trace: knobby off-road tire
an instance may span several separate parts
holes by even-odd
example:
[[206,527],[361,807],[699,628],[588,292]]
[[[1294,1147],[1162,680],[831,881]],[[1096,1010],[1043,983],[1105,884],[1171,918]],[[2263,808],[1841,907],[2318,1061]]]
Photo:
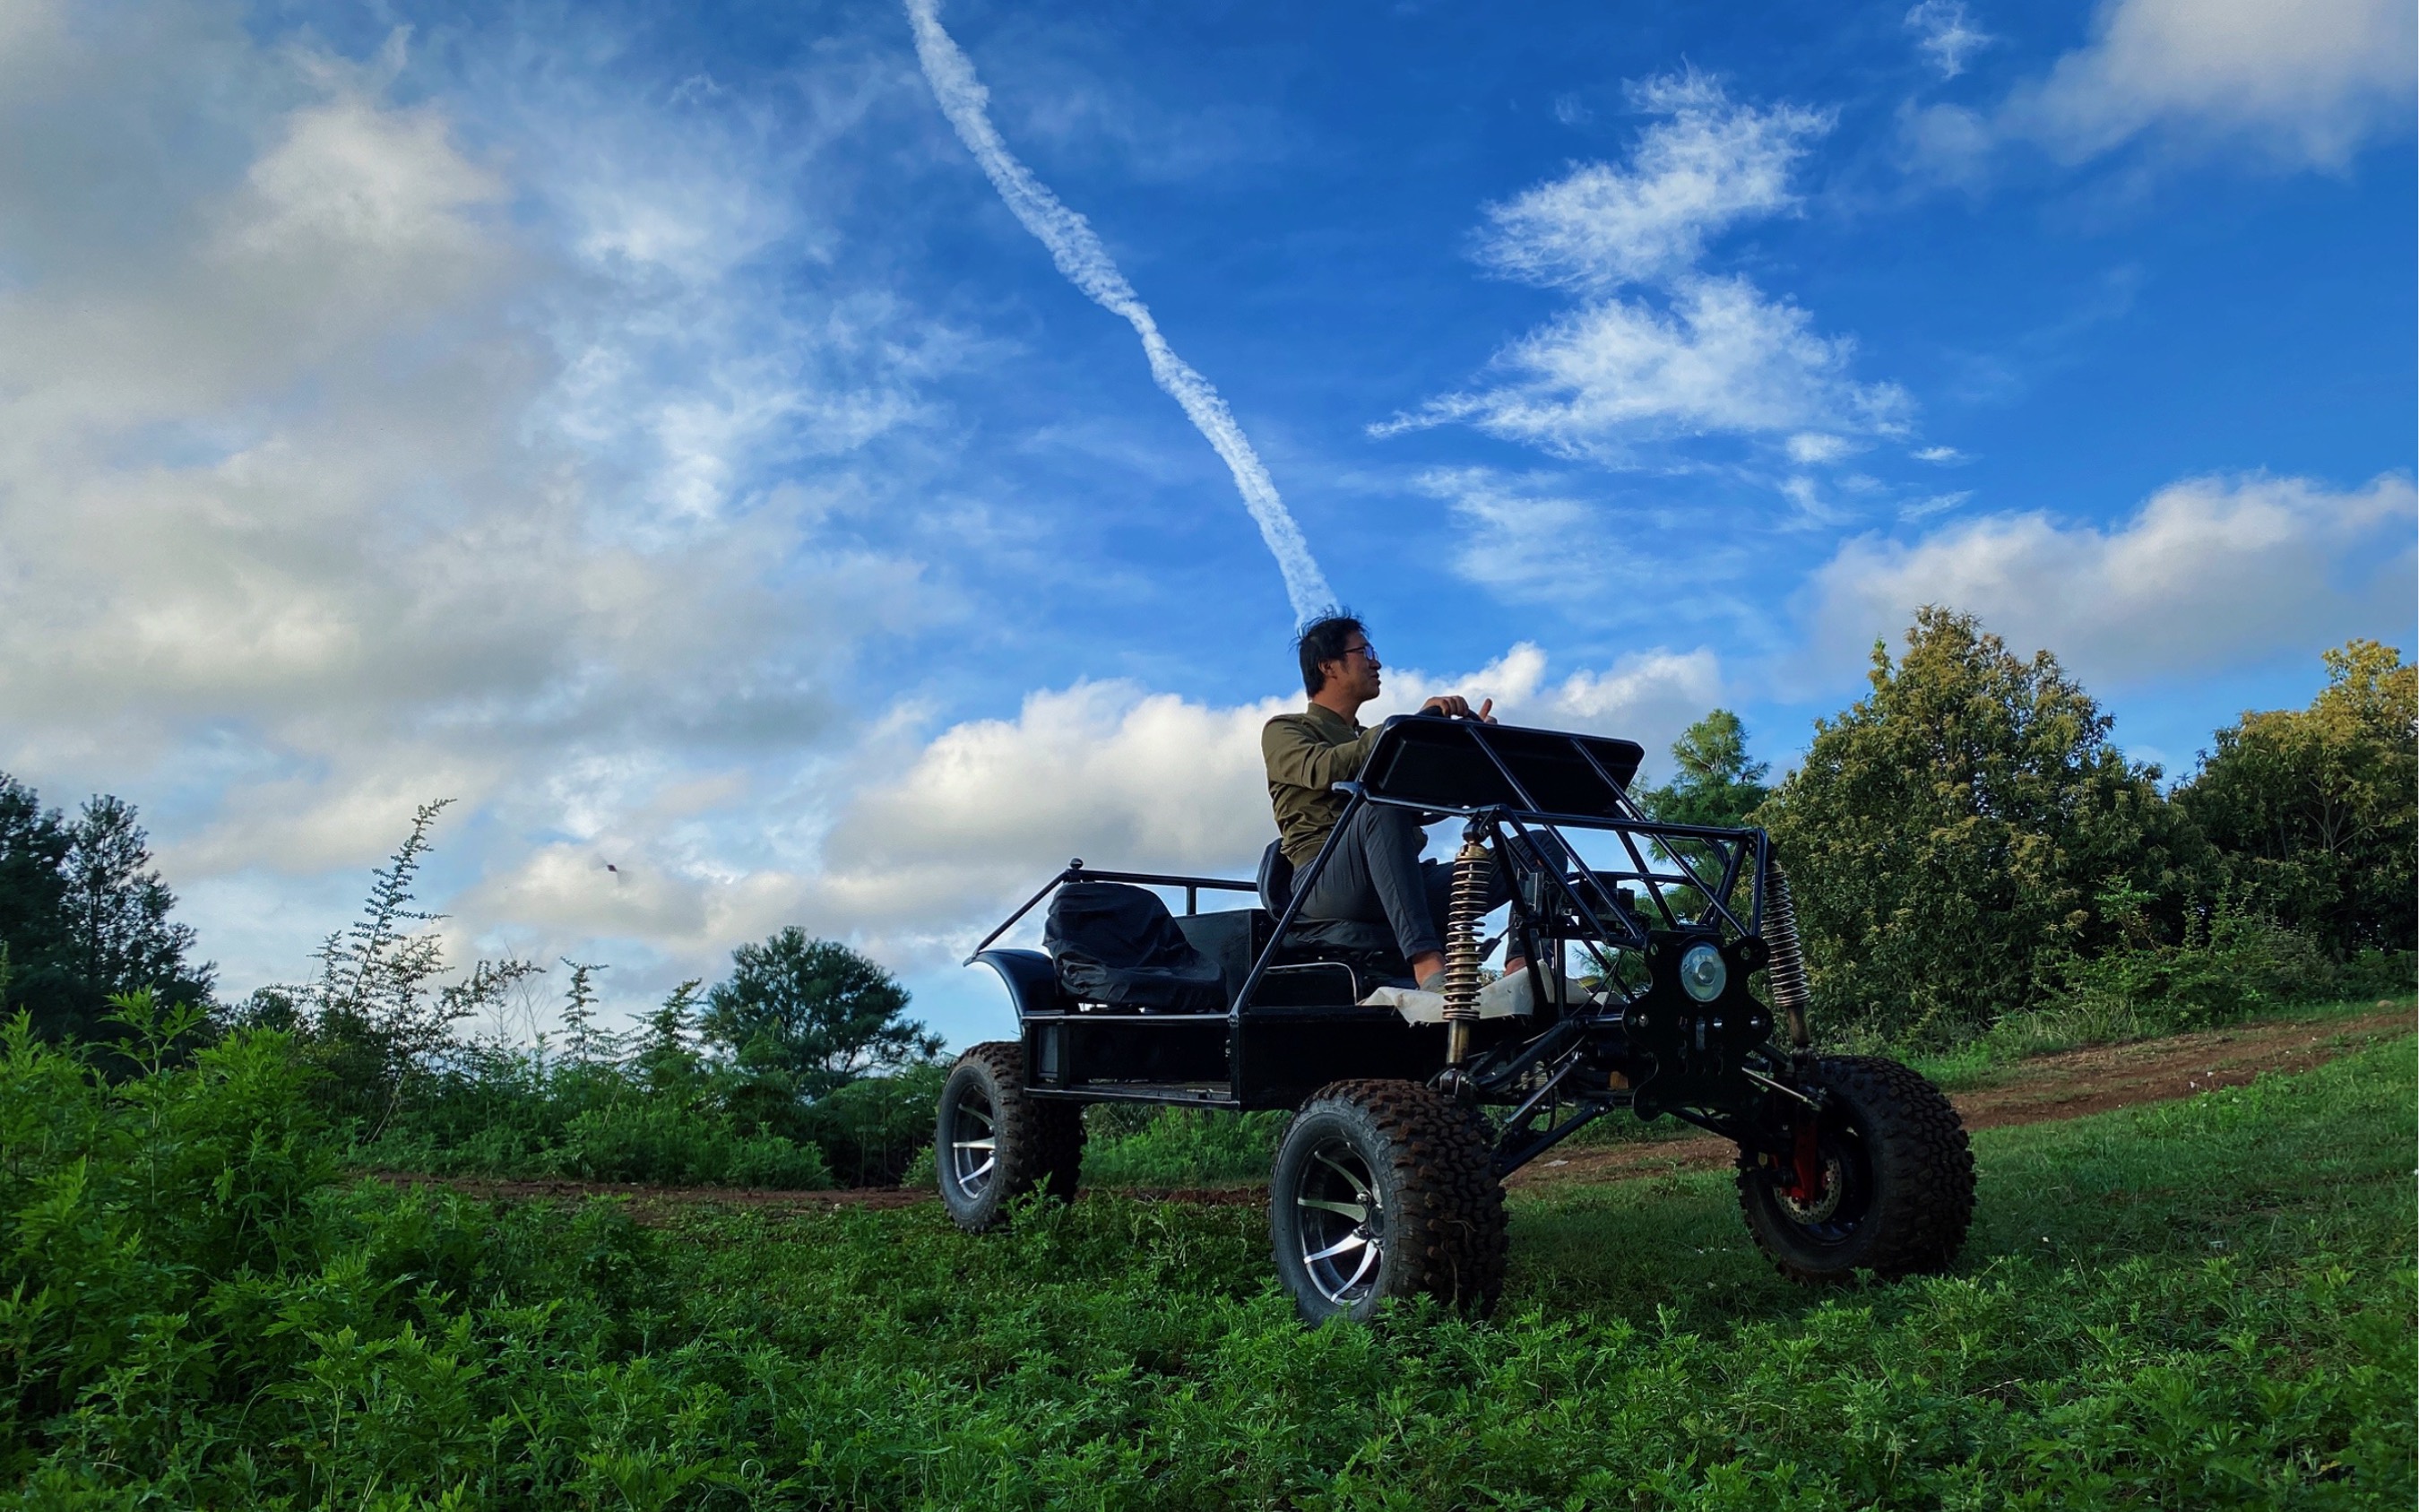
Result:
[[1271,1196],[1271,1244],[1279,1276],[1306,1321],[1371,1318],[1386,1299],[1428,1294],[1476,1316],[1486,1316],[1499,1297],[1504,1274],[1506,1233],[1502,1189],[1493,1171],[1487,1127],[1474,1112],[1419,1084],[1393,1080],[1348,1080],[1330,1084],[1313,1095],[1289,1124],[1275,1158]]
[[1787,1172],[1742,1149],[1737,1181],[1743,1213],[1759,1246],[1785,1276],[1808,1284],[1842,1282],[1860,1270],[1885,1280],[1945,1269],[1963,1246],[1975,1205],[1974,1165],[1963,1122],[1947,1098],[1918,1072],[1881,1057],[1836,1057],[1819,1060],[1815,1078],[1831,1095],[1818,1130],[1826,1189],[1812,1204],[1795,1203],[1783,1191]]
[[940,1195],[954,1222],[967,1232],[980,1232],[1001,1223],[1011,1201],[1044,1186],[1053,1198],[1071,1201],[1076,1192],[1085,1135],[1080,1104],[1033,1098],[1025,1089],[1023,1047],[1016,1042],[995,1041],[977,1044],[961,1056],[942,1088],[936,1126],[935,1159]]

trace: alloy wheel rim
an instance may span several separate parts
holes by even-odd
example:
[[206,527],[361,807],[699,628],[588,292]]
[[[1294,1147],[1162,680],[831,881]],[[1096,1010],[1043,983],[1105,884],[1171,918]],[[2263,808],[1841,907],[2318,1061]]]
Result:
[[978,1199],[991,1185],[996,1166],[997,1138],[996,1120],[989,1098],[978,1088],[968,1088],[954,1105],[947,1168],[957,1190],[968,1200]]
[[1374,1293],[1382,1273],[1386,1219],[1369,1164],[1347,1141],[1333,1138],[1315,1147],[1302,1167],[1292,1197],[1298,1212],[1297,1234],[1302,1267],[1313,1286],[1330,1304],[1348,1308]]

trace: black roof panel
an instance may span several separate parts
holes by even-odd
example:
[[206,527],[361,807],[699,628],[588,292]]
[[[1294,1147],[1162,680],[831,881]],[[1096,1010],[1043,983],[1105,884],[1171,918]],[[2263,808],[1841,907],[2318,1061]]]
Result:
[[1522,810],[1579,815],[1615,813],[1618,795],[1605,779],[1625,788],[1634,778],[1644,752],[1637,743],[1614,738],[1496,724],[1428,715],[1410,715],[1386,719],[1360,779],[1372,795],[1441,808],[1472,808],[1498,805]]

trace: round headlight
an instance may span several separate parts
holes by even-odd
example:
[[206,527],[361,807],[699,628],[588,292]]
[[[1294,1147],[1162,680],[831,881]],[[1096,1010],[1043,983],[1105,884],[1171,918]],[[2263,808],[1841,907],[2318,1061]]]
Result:
[[1691,998],[1702,1003],[1710,1003],[1721,995],[1727,981],[1727,965],[1718,949],[1710,944],[1700,944],[1688,949],[1682,958],[1679,973],[1682,985]]

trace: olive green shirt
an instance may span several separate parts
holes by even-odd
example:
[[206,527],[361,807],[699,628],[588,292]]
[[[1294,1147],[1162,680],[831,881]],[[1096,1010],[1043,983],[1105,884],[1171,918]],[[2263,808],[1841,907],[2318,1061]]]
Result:
[[1262,742],[1269,789],[1284,855],[1299,868],[1314,858],[1348,804],[1345,796],[1333,791],[1333,783],[1358,779],[1379,733],[1314,702],[1302,714],[1275,716],[1264,726]]

